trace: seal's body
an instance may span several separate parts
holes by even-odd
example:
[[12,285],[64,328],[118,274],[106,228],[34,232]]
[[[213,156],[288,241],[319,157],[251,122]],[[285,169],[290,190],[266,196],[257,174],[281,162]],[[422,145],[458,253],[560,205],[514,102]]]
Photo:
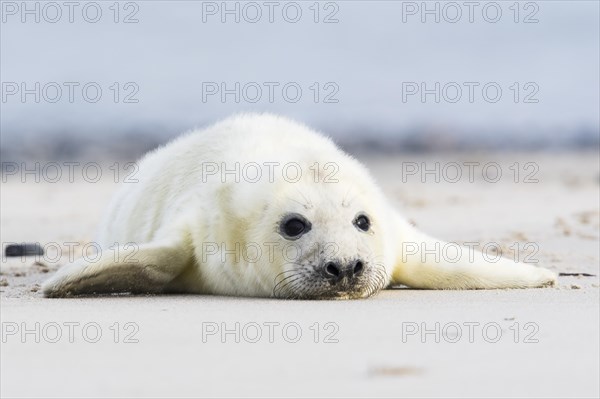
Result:
[[339,149],[328,139],[304,126],[278,116],[249,114],[233,117],[203,130],[189,133],[150,153],[141,160],[135,182],[125,183],[113,200],[100,231],[99,244],[104,248],[113,247],[93,263],[80,259],[60,270],[42,287],[46,296],[120,292],[147,293],[183,292],[188,293],[291,298],[366,298],[391,284],[403,284],[420,288],[446,289],[539,287],[553,284],[557,276],[548,270],[503,259],[492,264],[479,253],[455,245],[449,253],[446,245],[417,231],[390,206],[364,167]]

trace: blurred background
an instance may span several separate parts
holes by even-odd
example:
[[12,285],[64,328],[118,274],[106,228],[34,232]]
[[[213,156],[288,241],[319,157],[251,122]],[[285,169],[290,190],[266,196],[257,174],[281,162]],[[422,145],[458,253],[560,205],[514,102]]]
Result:
[[109,1],[61,3],[1,1],[1,156],[3,161],[38,159],[131,159],[182,132],[246,110],[287,115],[328,133],[349,151],[417,151],[477,149],[579,149],[599,146],[599,3],[595,1],[478,2],[310,1],[285,2]]

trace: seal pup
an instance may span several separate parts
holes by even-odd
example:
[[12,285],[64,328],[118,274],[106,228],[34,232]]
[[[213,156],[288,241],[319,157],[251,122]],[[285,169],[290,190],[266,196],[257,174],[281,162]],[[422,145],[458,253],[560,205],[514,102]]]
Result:
[[363,165],[342,151],[329,139],[303,125],[282,117],[266,114],[245,114],[229,118],[205,129],[188,133],[146,155],[140,162],[136,183],[125,183],[113,199],[100,229],[98,243],[103,249],[96,260],[81,258],[63,267],[42,286],[46,297],[115,293],[185,293],[304,299],[345,299],[366,298],[391,285],[401,284],[423,289],[482,289],[542,287],[555,284],[556,274],[543,268],[506,259],[491,260],[473,249],[434,239],[414,228],[388,202]]

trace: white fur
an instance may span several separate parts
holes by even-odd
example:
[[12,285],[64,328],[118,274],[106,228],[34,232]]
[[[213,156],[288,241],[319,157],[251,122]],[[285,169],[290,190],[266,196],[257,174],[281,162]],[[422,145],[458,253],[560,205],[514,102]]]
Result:
[[[344,260],[361,257],[370,265],[381,265],[382,286],[401,283],[414,287],[440,289],[536,287],[553,284],[557,276],[548,270],[505,260],[491,264],[479,254],[470,260],[467,250],[455,264],[406,252],[407,242],[426,243],[428,249],[438,242],[413,229],[388,203],[366,170],[360,163],[341,151],[327,138],[289,119],[266,114],[248,114],[230,118],[205,129],[191,132],[146,155],[139,163],[138,183],[125,183],[113,200],[100,230],[99,243],[105,248],[117,243],[122,247],[117,260],[113,251],[103,254],[99,262],[91,264],[80,260],[63,268],[43,286],[46,296],[60,296],[101,292],[177,292],[266,297],[274,295],[274,286],[301,264],[308,271],[329,255],[320,252],[324,246],[335,249],[335,257]],[[312,230],[298,240],[290,241],[281,236],[277,224],[281,216],[291,212],[302,214],[312,223]],[[352,226],[352,221],[359,212],[369,214],[373,229],[365,233]],[[233,170],[237,164],[238,172],[222,175],[212,173],[214,168]],[[364,292],[356,295],[340,292],[339,298],[367,296],[375,292]],[[298,257],[284,255],[285,248],[298,250],[302,255]],[[279,296],[285,296],[301,283],[287,285]],[[296,163],[302,172],[300,181],[293,182]],[[262,168],[262,176],[254,182],[255,164]],[[289,165],[287,179],[283,177],[283,165]],[[261,256],[254,256],[257,248],[261,250]]]

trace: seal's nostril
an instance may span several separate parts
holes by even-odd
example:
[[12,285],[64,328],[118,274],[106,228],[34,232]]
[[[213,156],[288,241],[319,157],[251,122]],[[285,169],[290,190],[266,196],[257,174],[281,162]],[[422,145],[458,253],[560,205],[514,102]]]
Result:
[[338,265],[337,266],[334,262],[330,262],[326,264],[325,270],[329,275],[337,277],[340,275],[340,269]]
[[357,261],[355,265],[353,270],[353,274],[356,275],[360,274],[363,270],[364,267],[362,262],[361,261]]

